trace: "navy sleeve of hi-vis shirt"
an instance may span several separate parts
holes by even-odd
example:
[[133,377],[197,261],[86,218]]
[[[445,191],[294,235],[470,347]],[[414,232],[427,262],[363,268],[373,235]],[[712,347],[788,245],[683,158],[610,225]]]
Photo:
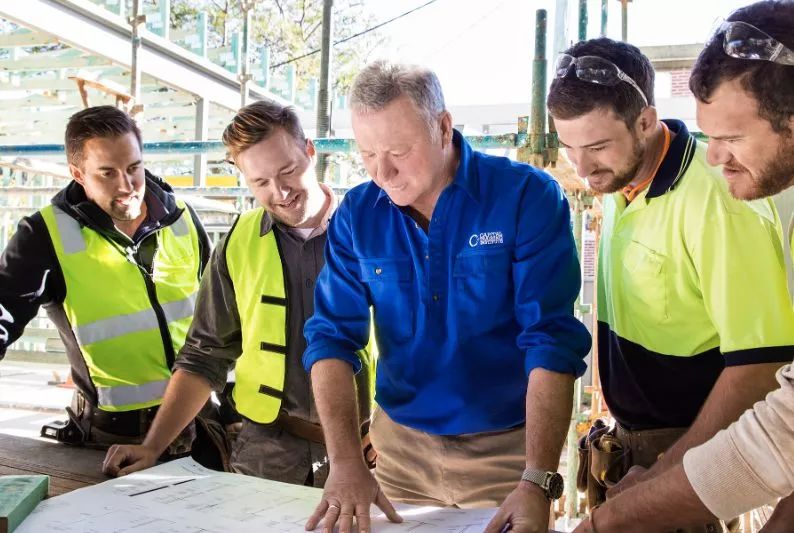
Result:
[[62,302],[65,296],[65,285],[45,223],[41,215],[37,213],[21,220],[17,230],[0,256],[0,358],[4,357],[8,346],[17,340],[22,334],[26,326],[36,315],[40,306]]

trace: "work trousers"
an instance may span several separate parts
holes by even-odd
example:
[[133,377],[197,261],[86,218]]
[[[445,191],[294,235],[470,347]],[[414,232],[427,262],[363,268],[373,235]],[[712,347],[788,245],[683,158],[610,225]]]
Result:
[[378,456],[375,474],[383,492],[390,500],[414,505],[451,506],[466,508],[498,507],[517,486],[525,467],[525,430],[523,426],[502,431],[450,436],[432,435],[395,422],[378,406],[374,411],[370,429],[370,437]]

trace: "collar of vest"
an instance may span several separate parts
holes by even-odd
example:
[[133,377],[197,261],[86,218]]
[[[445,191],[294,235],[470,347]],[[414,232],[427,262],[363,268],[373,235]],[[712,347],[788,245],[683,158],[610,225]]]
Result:
[[261,207],[263,214],[260,225],[260,237],[265,235],[271,231],[272,231],[276,223],[275,221],[268,211]]
[[[80,224],[89,228],[112,236],[116,231],[111,217],[92,201],[88,199],[82,186],[75,181],[71,182],[54,196],[51,203],[77,220]],[[157,216],[154,220],[164,227],[174,223],[181,215],[183,210],[177,206],[172,187],[160,178],[145,170],[146,189],[145,196],[145,202],[156,202],[162,209],[149,210]]]
[[685,173],[694,157],[696,145],[696,138],[692,136],[683,122],[678,120],[662,120],[676,136],[672,139],[669,149],[652,182],[646,195],[646,200],[661,196],[674,188]]

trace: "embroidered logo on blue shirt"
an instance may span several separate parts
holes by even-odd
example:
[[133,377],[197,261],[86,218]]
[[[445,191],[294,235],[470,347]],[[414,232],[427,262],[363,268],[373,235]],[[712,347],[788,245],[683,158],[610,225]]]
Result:
[[485,232],[477,234],[472,234],[469,240],[470,247],[474,247],[481,245],[503,244],[504,242],[502,231],[496,231],[494,232]]

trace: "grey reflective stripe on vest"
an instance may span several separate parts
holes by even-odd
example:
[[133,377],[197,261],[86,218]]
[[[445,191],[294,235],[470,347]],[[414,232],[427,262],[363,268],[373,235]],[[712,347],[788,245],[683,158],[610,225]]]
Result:
[[120,407],[162,399],[162,398],[169,382],[168,378],[163,380],[150,382],[140,385],[130,385],[111,387],[97,387],[98,400],[99,406],[109,406]]
[[[146,309],[138,312],[104,319],[80,326],[74,327],[73,330],[79,344],[83,346],[140,331],[159,328],[157,317],[153,309]],[[193,312],[196,294],[195,293],[186,298],[161,305],[168,323],[190,316]]]
[[53,206],[53,210],[55,217],[57,227],[60,235],[62,247],[65,254],[71,254],[85,251],[86,247],[85,240],[81,232],[81,226],[75,219],[57,207]]
[[197,293],[194,293],[186,298],[172,302],[166,303],[161,306],[164,312],[167,322],[170,323],[193,315]]
[[171,230],[175,236],[183,236],[188,235],[189,231],[188,225],[185,217],[190,215],[186,208],[183,213],[174,223],[170,225]]

